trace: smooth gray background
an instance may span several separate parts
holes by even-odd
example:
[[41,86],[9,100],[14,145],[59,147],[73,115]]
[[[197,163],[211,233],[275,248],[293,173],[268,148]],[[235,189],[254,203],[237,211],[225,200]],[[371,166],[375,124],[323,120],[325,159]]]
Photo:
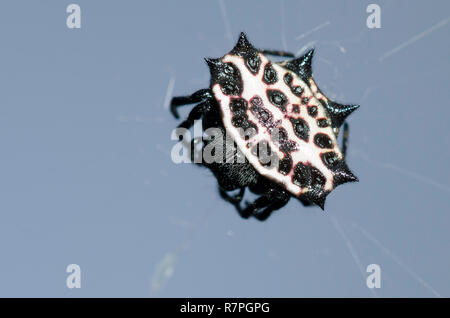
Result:
[[[0,296],[43,296],[74,297],[85,296],[236,297],[240,296],[303,297],[315,296],[370,297],[450,296],[449,169],[450,150],[449,109],[449,18],[449,1],[80,1],[83,28],[74,31],[66,28],[66,7],[71,1],[1,1],[0,11]],[[218,197],[215,180],[208,171],[186,164],[176,165],[170,160],[171,130],[178,124],[163,106],[171,80],[174,95],[189,93],[209,85],[209,73],[202,57],[219,57],[231,49],[240,31],[246,31],[250,40],[258,47],[298,51],[307,46],[315,45],[314,75],[322,90],[338,101],[362,104],[350,118],[351,130],[348,164],[362,181],[341,186],[328,197],[325,213],[317,208],[306,209],[294,200],[264,223],[241,219],[231,206]],[[374,263],[381,265],[383,286],[374,293],[365,286],[366,265]],[[73,263],[82,266],[82,289],[66,288],[66,265]],[[381,5],[382,29],[366,28],[366,6],[372,2]],[[387,53],[404,43],[397,52]]]

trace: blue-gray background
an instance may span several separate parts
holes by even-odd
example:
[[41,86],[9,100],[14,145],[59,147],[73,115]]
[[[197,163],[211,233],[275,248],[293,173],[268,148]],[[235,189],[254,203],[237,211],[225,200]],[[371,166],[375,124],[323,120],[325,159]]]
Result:
[[[78,31],[66,28],[67,1],[2,1],[0,5],[0,296],[127,296],[148,297],[255,296],[292,297],[315,296],[371,297],[376,296],[450,296],[449,171],[450,150],[449,109],[449,1],[376,1],[381,7],[381,29],[366,28],[368,1],[80,1],[82,24]],[[245,31],[255,46],[299,51],[306,46],[315,46],[314,74],[320,87],[335,100],[362,104],[351,117],[349,165],[362,181],[337,188],[328,198],[325,213],[317,208],[306,209],[294,200],[264,223],[241,219],[230,205],[218,198],[215,180],[208,171],[187,164],[175,165],[170,158],[172,128],[177,124],[164,107],[167,94],[186,94],[209,85],[209,74],[202,57],[218,57],[230,50],[240,31]],[[366,287],[366,266],[373,263],[382,266],[381,288],[374,293]],[[82,289],[66,288],[67,264],[79,264],[82,272]]]

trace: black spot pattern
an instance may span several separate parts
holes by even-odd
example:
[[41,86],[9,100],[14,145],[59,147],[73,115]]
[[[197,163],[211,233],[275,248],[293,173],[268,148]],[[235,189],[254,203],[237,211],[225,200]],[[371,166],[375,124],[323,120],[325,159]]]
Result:
[[305,141],[308,141],[309,137],[309,127],[306,121],[300,118],[290,118],[290,120],[293,126],[295,134],[301,139]]
[[251,111],[255,116],[258,120],[258,121],[261,125],[269,130],[271,130],[275,128],[280,123],[278,122],[274,122],[272,113],[267,109],[265,108],[262,99],[258,96],[254,96],[250,101],[251,105],[250,109]]
[[264,69],[263,81],[267,84],[274,84],[278,81],[278,77],[276,72],[271,63],[267,63]]
[[238,95],[240,94],[239,87],[230,82],[225,82],[225,83],[221,85],[222,92],[226,95]]
[[[258,129],[256,125],[250,121],[247,114],[243,115],[237,116],[232,116],[231,122],[234,127],[238,128],[242,128],[244,131],[245,140],[247,140],[253,136],[257,133]],[[249,130],[252,129],[251,131]]]
[[286,73],[284,76],[284,78],[283,78],[285,83],[287,84],[285,85],[291,86],[292,80],[293,82],[293,77],[290,73]]
[[234,115],[242,115],[246,113],[248,106],[248,104],[246,100],[242,98],[232,98],[231,97],[229,106],[231,111],[233,114]]
[[293,183],[300,187],[304,188],[308,186],[308,166],[305,165],[301,163],[299,163],[294,167],[294,172],[292,178]]
[[292,93],[298,97],[301,97],[304,91],[302,87],[300,86],[294,86],[292,85],[293,77],[290,73],[286,73],[283,78],[283,79],[286,84],[290,89]]
[[319,118],[321,119],[317,119],[317,123],[318,127],[323,128],[325,128],[329,126],[330,125],[329,121],[325,118]]
[[326,182],[326,179],[320,171],[316,168],[309,165],[306,165],[302,163],[298,163],[294,169],[294,173],[292,179],[293,183],[303,188],[307,188],[317,190],[322,190]]
[[212,84],[219,84],[224,95],[233,95],[237,96],[242,94],[243,89],[243,85],[241,76],[240,72],[236,66],[231,63],[224,63],[218,59],[206,59],[211,73],[211,80]]
[[282,120],[274,121],[274,116],[268,109],[264,107],[262,99],[258,96],[254,96],[250,101],[251,106],[250,109],[253,114],[257,119],[259,123],[269,131],[271,138],[275,145],[279,147],[280,151],[287,153],[298,149],[298,145],[295,141],[289,140],[288,134],[285,128],[281,127]]
[[311,174],[311,186],[312,188],[316,188],[323,189],[324,186],[326,182],[326,178],[324,176],[317,168],[313,167],[310,168]]
[[298,97],[302,97],[300,96],[302,95],[304,91],[302,87],[300,86],[291,86],[290,89],[291,87],[291,92]]
[[[231,98],[230,101],[229,107],[232,114],[231,122],[233,126],[237,128],[241,128],[244,130],[240,136],[246,140],[251,138],[252,136],[256,134],[257,130],[257,126],[249,120],[247,113],[248,105],[247,101],[242,98]],[[253,131],[246,131],[249,129],[253,129]]]
[[263,107],[252,106],[251,109],[252,112],[256,117],[260,123],[266,127],[271,126],[273,123],[273,115]]
[[230,76],[234,76],[235,72],[235,68],[234,64],[230,63],[224,63],[223,71],[226,75]]
[[327,152],[323,153],[320,155],[322,160],[326,167],[330,169],[330,170],[334,170],[337,165],[338,165],[339,161],[338,154],[332,151],[331,152]]
[[259,70],[261,63],[261,61],[257,53],[255,52],[249,52],[248,54],[244,55],[245,64],[251,73],[252,72],[253,74],[257,74]]
[[281,174],[286,175],[288,175],[292,168],[292,163],[293,165],[292,159],[290,155],[285,155],[285,157],[279,161],[279,165],[278,170]]
[[248,122],[248,117],[245,115],[239,115],[237,116],[233,116],[231,120],[232,125],[237,128],[244,128],[244,125],[247,120]]
[[281,109],[284,113],[286,110],[286,106],[288,102],[288,100],[284,93],[280,92],[282,91],[269,89],[267,91],[267,96],[270,102],[274,105]]
[[292,112],[294,113],[298,113],[296,114],[300,113],[300,108],[298,104],[293,104],[292,107]]
[[289,140],[288,135],[288,134],[285,128],[281,127],[278,127],[272,131],[271,134],[272,141],[277,145],[282,152],[287,153],[298,149],[298,144],[293,141]]
[[308,109],[308,113],[312,118],[313,116],[313,118],[317,116],[318,112],[318,108],[315,106],[310,106],[306,109]]
[[327,135],[323,133],[317,133],[314,137],[314,143],[319,147],[325,149],[332,149],[333,147],[333,143],[330,137]]
[[[307,105],[309,101],[309,98],[307,97],[305,97],[302,99],[302,103],[305,105]],[[313,107],[315,107],[314,105]]]

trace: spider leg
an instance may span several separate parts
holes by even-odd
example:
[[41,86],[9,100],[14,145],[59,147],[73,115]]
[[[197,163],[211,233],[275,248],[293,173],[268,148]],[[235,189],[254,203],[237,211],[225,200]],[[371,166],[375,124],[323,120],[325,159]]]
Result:
[[[204,114],[209,108],[209,102],[202,102],[194,107],[190,112],[187,118],[182,122],[178,126],[178,128],[182,128],[189,129],[194,125],[195,121],[201,119]],[[179,135],[179,139],[183,144],[183,146],[189,149],[189,157],[193,163],[200,163],[195,159],[201,158],[201,154],[202,150],[195,149],[195,145],[202,141],[201,137],[192,138],[190,141],[186,141],[183,135]]]
[[284,57],[295,57],[294,53],[288,52],[277,50],[270,50],[260,49],[259,51],[263,54],[268,55]]
[[209,99],[214,98],[210,89],[202,89],[197,91],[191,95],[187,96],[180,96],[172,98],[171,102],[170,109],[174,117],[178,119],[179,115],[177,109],[180,106],[196,103],[202,102]]
[[225,190],[220,187],[219,188],[219,192],[221,197],[225,200],[231,203],[236,207],[236,204],[238,207],[243,198],[245,191],[245,187],[240,188],[240,189],[239,193],[233,196],[230,196]]
[[202,116],[204,112],[204,109],[206,105],[205,103],[200,103],[193,108],[186,119],[178,125],[178,128],[184,128],[188,129],[192,127],[194,124],[195,120],[199,120]]
[[261,221],[266,220],[270,216],[272,212],[277,210],[286,205],[290,198],[290,195],[284,191],[281,191],[273,189],[269,189],[266,193],[262,195],[258,198],[252,203],[247,203],[246,208],[241,208],[239,204],[236,204],[235,206],[239,214],[244,218],[249,218],[251,215]]
[[348,145],[349,127],[349,126],[347,122],[345,122],[343,128],[343,133],[342,148],[342,152],[344,159],[346,156]]

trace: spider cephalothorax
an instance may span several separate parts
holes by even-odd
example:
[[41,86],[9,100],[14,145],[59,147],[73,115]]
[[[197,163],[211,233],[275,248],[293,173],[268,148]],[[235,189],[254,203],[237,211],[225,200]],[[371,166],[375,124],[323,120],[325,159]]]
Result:
[[[273,55],[294,57],[288,52],[258,50],[251,45],[243,32],[238,41],[231,52],[218,59],[205,59],[211,71],[210,88],[201,90],[189,96],[173,98],[171,106],[174,116],[178,118],[177,107],[185,104],[198,103],[179,127],[190,129],[196,119],[202,119],[203,129],[216,128],[225,135],[231,136],[236,148],[226,146],[226,142],[220,145],[224,160],[220,161],[198,163],[212,170],[218,181],[220,194],[226,200],[232,203],[243,217],[254,216],[259,219],[265,219],[274,211],[285,205],[291,197],[297,197],[305,206],[314,203],[323,209],[326,196],[337,186],[346,182],[357,181],[345,163],[345,155],[348,132],[348,125],[344,123],[345,119],[359,105],[342,105],[328,99],[318,88],[312,77],[311,65],[314,49],[300,57],[281,62],[271,62],[266,55]],[[242,208],[241,203],[245,188],[261,196],[252,203],[248,203]],[[338,147],[337,139],[340,128],[344,124],[344,140],[342,149]],[[210,139],[204,141],[203,147],[217,146],[218,140]],[[240,189],[239,194],[232,196],[226,192]],[[244,160],[228,160],[241,156]]]

